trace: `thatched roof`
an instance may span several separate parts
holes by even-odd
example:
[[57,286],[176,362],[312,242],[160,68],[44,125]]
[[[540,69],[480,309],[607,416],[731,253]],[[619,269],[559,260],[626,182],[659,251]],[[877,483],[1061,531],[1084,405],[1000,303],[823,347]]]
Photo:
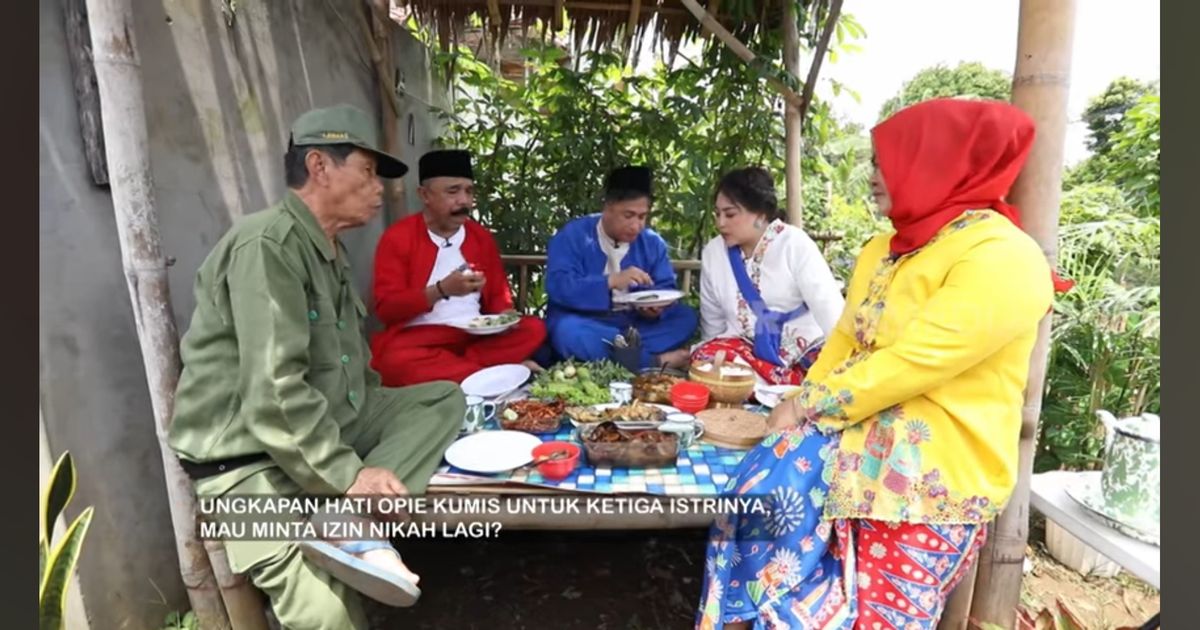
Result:
[[[615,50],[636,55],[645,35],[652,29],[650,41],[655,48],[666,46],[672,56],[682,41],[702,33],[700,22],[679,0],[395,0],[401,11],[412,12],[420,23],[434,30],[443,48],[460,41],[469,17],[474,16],[482,21],[486,30],[506,39],[513,24],[532,25],[538,20],[559,30],[564,14],[570,27],[569,37],[575,51]],[[780,24],[783,13],[783,0],[696,0],[701,6],[737,35],[751,41],[762,29],[773,30]],[[822,0],[802,0],[802,5],[809,6]],[[626,36],[632,32],[632,41]]]

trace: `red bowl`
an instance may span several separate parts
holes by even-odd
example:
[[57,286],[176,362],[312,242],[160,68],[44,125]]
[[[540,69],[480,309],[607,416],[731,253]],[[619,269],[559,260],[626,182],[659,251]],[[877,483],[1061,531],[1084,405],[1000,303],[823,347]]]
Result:
[[686,413],[694,414],[706,408],[709,402],[711,394],[710,390],[704,385],[688,381],[681,381],[672,387],[670,395],[673,406]]
[[537,465],[537,471],[545,478],[551,480],[560,480],[566,478],[575,468],[579,461],[581,451],[579,446],[573,443],[560,441],[544,443],[533,449],[532,456],[536,458],[548,455],[561,449],[565,449],[570,453],[567,457],[552,461],[547,461]]

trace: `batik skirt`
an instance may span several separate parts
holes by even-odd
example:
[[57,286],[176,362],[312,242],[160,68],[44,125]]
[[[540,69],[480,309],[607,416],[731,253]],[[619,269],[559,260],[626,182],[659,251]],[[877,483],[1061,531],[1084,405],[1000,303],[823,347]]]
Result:
[[756,498],[768,509],[724,516],[714,523],[708,544],[697,629],[721,629],[724,624],[747,621],[756,629],[805,629],[934,630],[948,596],[974,560],[985,537],[986,527],[966,524],[932,525],[861,520],[823,520],[822,510],[832,469],[825,466],[836,449],[838,436],[824,436],[808,425],[771,435],[748,453],[726,486],[725,495]]

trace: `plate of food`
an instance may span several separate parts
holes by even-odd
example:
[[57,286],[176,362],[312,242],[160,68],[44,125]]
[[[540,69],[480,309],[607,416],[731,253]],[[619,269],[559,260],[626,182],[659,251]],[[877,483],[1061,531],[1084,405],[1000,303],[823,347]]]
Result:
[[635,401],[630,404],[622,405],[611,403],[595,405],[588,407],[567,407],[564,414],[575,426],[579,427],[613,421],[619,428],[640,427],[653,427],[664,422],[669,414],[680,413],[678,409],[665,405]]
[[564,414],[565,404],[562,400],[550,400],[524,399],[507,403],[497,410],[497,419],[502,429],[540,434],[555,433],[559,428]]
[[657,289],[655,290],[637,291],[619,295],[613,299],[614,303],[646,308],[647,307],[660,307],[669,305],[682,299],[684,295],[682,291],[671,289]]
[[450,325],[475,335],[488,335],[497,334],[508,330],[519,323],[520,316],[515,313],[480,315],[469,319],[450,323]]
[[642,373],[632,381],[632,394],[635,399],[652,403],[671,403],[671,388],[676,384],[684,379],[666,374],[661,374],[656,370]]

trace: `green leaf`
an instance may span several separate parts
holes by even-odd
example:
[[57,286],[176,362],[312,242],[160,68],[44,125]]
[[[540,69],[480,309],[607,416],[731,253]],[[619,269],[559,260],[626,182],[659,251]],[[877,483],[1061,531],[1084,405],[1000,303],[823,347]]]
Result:
[[54,549],[39,590],[39,629],[44,630],[60,630],[63,626],[66,592],[72,576],[88,529],[95,510],[89,506],[69,526],[63,539]]
[[49,482],[42,496],[41,514],[42,518],[42,539],[47,549],[52,539],[52,532],[59,516],[74,494],[76,482],[75,470],[72,458],[68,452],[64,452],[55,464],[50,474]]

